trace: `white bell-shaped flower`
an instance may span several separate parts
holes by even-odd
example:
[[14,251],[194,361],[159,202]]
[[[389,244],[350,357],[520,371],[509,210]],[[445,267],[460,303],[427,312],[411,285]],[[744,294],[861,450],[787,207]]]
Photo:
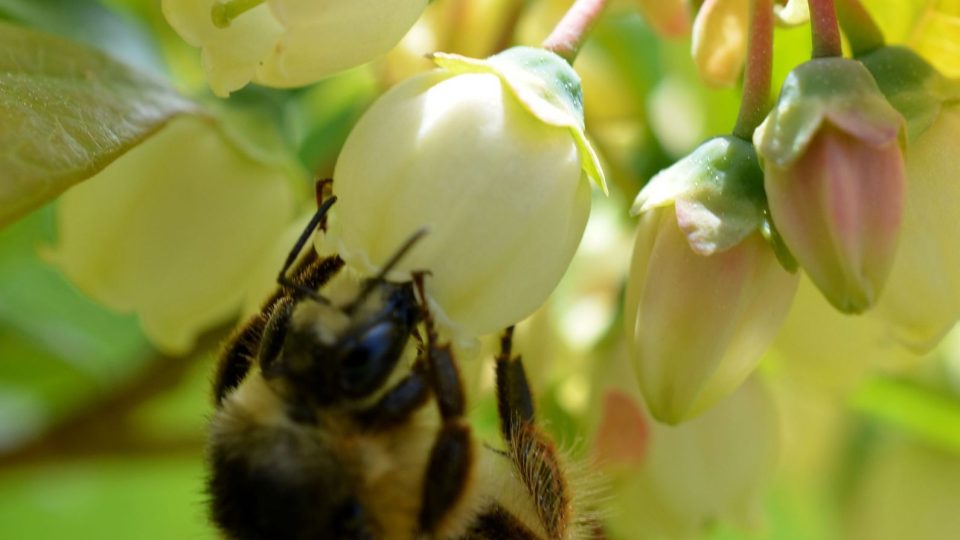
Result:
[[162,0],[164,16],[182,38],[191,45],[202,48],[202,63],[212,89],[217,95],[225,96],[252,81],[272,87],[291,87],[309,84],[335,73],[370,61],[388,52],[407,32],[427,5],[427,0]]
[[429,270],[428,294],[439,319],[463,338],[469,338],[513,324],[533,312],[555,287],[568,266],[584,230],[590,207],[589,177],[603,185],[595,154],[584,137],[579,77],[562,59],[542,49],[514,48],[483,61],[450,55],[436,55],[442,69],[413,77],[393,88],[369,109],[348,138],[336,166],[333,191],[339,199],[331,217],[330,249],[339,253],[352,268],[374,274],[415,231],[425,227],[429,232],[397,266],[398,275],[415,270]]

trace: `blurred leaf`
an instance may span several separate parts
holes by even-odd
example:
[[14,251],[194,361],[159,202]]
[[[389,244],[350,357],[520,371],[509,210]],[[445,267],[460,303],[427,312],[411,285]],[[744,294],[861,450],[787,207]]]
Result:
[[0,0],[0,19],[5,19],[46,32],[59,35],[92,46],[113,57],[134,66],[159,74],[163,73],[162,63],[155,44],[141,23],[131,18],[126,17],[108,9],[96,0]]
[[354,125],[379,92],[376,78],[369,66],[362,66],[321,82],[297,94],[297,98],[288,102],[284,119],[289,131],[298,144],[300,161],[315,175],[332,176],[333,165],[342,146]]
[[[622,16],[602,18],[584,47],[583,55],[593,54],[598,61],[608,62],[628,86],[627,90],[634,95],[635,104],[619,104],[620,106],[631,105],[640,110],[636,111],[642,119],[644,113],[641,104],[663,73],[662,59],[660,52],[661,42],[643,21],[637,12]],[[589,93],[591,89],[584,87],[584,93]],[[644,54],[637,53],[644,50]]]
[[34,214],[0,232],[0,399],[0,449],[13,446],[37,434],[73,409],[94,398],[108,388],[125,380],[142,367],[149,349],[133,317],[112,314],[79,294],[51,267],[40,260],[37,254],[38,246],[46,242],[51,211],[45,210]]
[[960,453],[960,401],[946,395],[908,381],[882,377],[878,377],[869,381],[858,391],[853,400],[854,407],[870,416],[898,427],[922,440],[939,446],[945,449]]
[[901,437],[888,437],[879,441],[874,451],[862,459],[864,464],[853,493],[845,502],[843,516],[846,525],[842,539],[847,540],[944,540],[957,538],[957,532],[960,528],[960,489],[960,461],[956,453],[945,452]]
[[169,391],[146,402],[133,411],[132,423],[138,434],[148,440],[191,439],[202,440],[205,435],[208,420],[213,411],[211,397],[211,375],[214,371],[214,355],[206,351],[195,359],[181,382]]
[[956,0],[866,0],[865,5],[878,22],[890,42],[908,44],[949,77],[960,77],[960,3]]
[[65,39],[0,22],[0,98],[0,225],[6,224],[55,197],[70,186],[91,176],[160,128],[177,115],[196,111],[195,106],[160,82],[113,60],[99,52]]
[[35,466],[0,473],[0,521],[3,525],[3,539],[10,540],[52,538],[103,538],[182,539],[215,538],[216,534],[208,524],[205,514],[202,459],[198,450],[196,455],[150,459],[106,459]]

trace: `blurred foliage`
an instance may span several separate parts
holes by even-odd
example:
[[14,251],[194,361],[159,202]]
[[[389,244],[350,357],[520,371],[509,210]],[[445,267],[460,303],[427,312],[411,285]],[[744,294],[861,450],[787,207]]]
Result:
[[[207,329],[192,352],[180,358],[159,353],[145,338],[134,316],[113,314],[80,294],[40,254],[56,241],[53,203],[0,230],[0,538],[214,538],[205,516],[203,446],[205,421],[211,410],[207,388],[216,347],[229,328]],[[720,521],[703,522],[707,539],[947,539],[956,537],[960,465],[960,333],[925,358],[889,365],[876,348],[831,344],[851,335],[843,331],[806,335],[809,363],[778,350],[768,355],[761,378],[776,397],[783,455],[760,503],[763,523],[751,529]],[[625,212],[634,195],[651,176],[712,134],[728,132],[736,117],[739,89],[709,90],[698,79],[687,39],[659,39],[628,1],[613,3],[576,65],[584,79],[587,126],[604,158],[612,186],[612,198],[596,202],[584,240],[570,271],[547,305],[521,326],[519,338],[546,425],[573,455],[589,461],[605,383],[634,384],[617,375],[612,363],[621,350],[619,304],[634,224]],[[504,42],[537,43],[569,2],[505,0],[484,2],[482,13],[463,9],[468,0],[436,0],[399,48],[384,59],[297,91],[249,87],[225,102],[215,102],[205,86],[196,51],[181,42],[165,24],[156,0],[0,0],[0,19],[96,47],[119,61],[161,77],[229,125],[241,147],[287,163],[303,179],[301,207],[310,208],[307,186],[314,175],[330,176],[338,152],[355,121],[391,80],[425,67],[417,58],[446,44],[450,52],[480,54]],[[960,76],[960,1],[871,0],[866,3],[893,41],[911,44],[950,76]],[[485,440],[496,439],[496,409],[491,395],[490,348],[485,343],[465,363],[470,374],[472,423]],[[809,34],[802,27],[778,30],[774,83],[810,54]],[[629,528],[631,515],[612,515],[625,528]],[[804,320],[820,322],[814,306]]]

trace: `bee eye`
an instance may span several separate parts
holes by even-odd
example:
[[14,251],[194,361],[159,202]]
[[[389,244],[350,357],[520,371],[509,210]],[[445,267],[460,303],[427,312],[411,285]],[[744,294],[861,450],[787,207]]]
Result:
[[390,321],[383,321],[364,331],[358,338],[349,341],[342,351],[339,374],[340,388],[350,397],[360,397],[368,394],[380,386],[393,369],[402,351],[408,337],[407,333],[401,331],[397,324]]
[[351,500],[341,506],[335,517],[335,527],[339,538],[362,540],[372,539],[366,515],[362,506],[356,500]]

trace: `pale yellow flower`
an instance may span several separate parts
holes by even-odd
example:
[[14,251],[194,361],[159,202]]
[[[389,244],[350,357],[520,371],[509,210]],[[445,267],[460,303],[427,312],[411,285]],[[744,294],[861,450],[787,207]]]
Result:
[[252,81],[273,87],[289,87],[306,85],[345,69],[368,62],[386,53],[404,36],[426,6],[428,0],[162,0],[163,13],[172,27],[191,45],[202,48],[202,63],[214,94],[225,96]]
[[[398,272],[429,270],[428,292],[440,320],[465,338],[500,329],[529,315],[545,300],[563,274],[579,242],[590,211],[590,178],[602,183],[596,157],[583,135],[579,100],[559,95],[574,88],[579,97],[579,79],[559,57],[538,49],[516,48],[482,61],[447,55],[436,57],[444,69],[416,76],[394,87],[369,109],[350,134],[336,165],[333,192],[340,198],[331,215],[331,248],[362,273],[374,273],[415,231],[426,226],[428,233],[400,263]],[[542,70],[536,74],[521,67],[531,57]],[[563,91],[553,86],[563,80]]]
[[249,274],[293,217],[295,192],[288,169],[256,161],[230,141],[208,118],[187,117],[177,120],[90,179],[66,192],[57,209],[59,237],[51,258],[81,290],[112,310],[136,313],[146,335],[161,349],[175,354],[189,351],[199,333],[234,317],[250,283]]

